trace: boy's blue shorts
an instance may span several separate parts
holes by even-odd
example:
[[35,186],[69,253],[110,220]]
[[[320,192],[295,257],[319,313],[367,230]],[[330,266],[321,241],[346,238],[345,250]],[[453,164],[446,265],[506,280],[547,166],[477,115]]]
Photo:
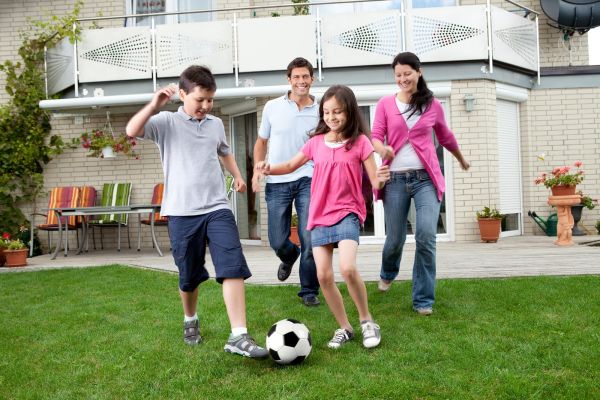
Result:
[[179,288],[185,292],[192,292],[204,281],[209,278],[209,274],[205,267],[206,244],[208,244],[212,261],[215,268],[217,282],[222,283],[225,278],[248,278],[252,275],[243,254],[235,219],[230,209],[221,209],[216,211],[205,214],[193,216],[169,216],[168,222],[171,245],[174,259],[179,271]]

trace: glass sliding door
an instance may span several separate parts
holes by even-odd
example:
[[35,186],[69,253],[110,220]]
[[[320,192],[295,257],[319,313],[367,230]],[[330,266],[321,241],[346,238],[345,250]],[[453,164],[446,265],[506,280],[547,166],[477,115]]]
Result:
[[257,137],[257,114],[255,112],[235,116],[230,118],[231,127],[232,147],[236,161],[242,175],[248,186],[248,190],[244,193],[234,192],[232,196],[232,206],[236,219],[241,240],[260,240],[259,225],[259,200],[260,196],[252,191],[251,187],[251,183],[254,165],[253,160],[253,150]]

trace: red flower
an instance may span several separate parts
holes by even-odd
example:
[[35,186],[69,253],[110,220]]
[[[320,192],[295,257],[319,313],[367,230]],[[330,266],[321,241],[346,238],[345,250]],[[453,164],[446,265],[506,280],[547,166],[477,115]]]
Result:
[[5,232],[5,233],[2,234],[2,238],[8,240],[10,239],[10,234]]

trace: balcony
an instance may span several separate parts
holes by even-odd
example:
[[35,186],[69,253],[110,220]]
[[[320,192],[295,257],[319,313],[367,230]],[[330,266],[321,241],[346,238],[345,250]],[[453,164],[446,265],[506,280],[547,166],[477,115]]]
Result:
[[[291,59],[302,55],[315,65],[317,81],[321,81],[326,69],[343,68],[362,69],[373,66],[388,66],[394,55],[402,51],[413,51],[426,63],[485,60],[491,73],[495,63],[499,62],[539,76],[538,17],[524,9],[524,14],[489,5],[464,6],[389,10],[375,12],[326,15],[320,16],[318,10],[312,15],[239,19],[234,12],[231,19],[150,27],[126,27],[82,30],[81,40],[72,45],[67,39],[46,53],[47,89],[49,96],[64,91],[63,97],[74,101],[94,97],[115,95],[109,90],[96,91],[85,89],[129,81],[144,82],[144,96],[139,102],[145,102],[156,88],[158,80],[175,81],[182,70],[192,64],[208,65],[220,81],[219,91],[256,85],[252,75],[283,70]],[[40,104],[48,109],[59,100],[46,100]]]

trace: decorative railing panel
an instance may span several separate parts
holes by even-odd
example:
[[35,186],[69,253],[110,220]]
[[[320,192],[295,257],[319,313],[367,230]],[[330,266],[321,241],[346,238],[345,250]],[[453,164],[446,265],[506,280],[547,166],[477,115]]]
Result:
[[[233,72],[233,36],[232,25],[230,21],[216,21],[173,25],[158,25],[156,33],[157,50],[157,77],[164,77],[179,76],[182,70],[192,64],[206,65],[216,74],[225,74]],[[201,40],[198,32],[202,32]]]
[[[83,83],[175,77],[186,67],[192,64],[209,65],[215,74],[235,74],[237,84],[238,73],[284,70],[293,57],[301,56],[310,60],[320,73],[322,68],[347,67],[390,64],[393,56],[404,49],[416,52],[423,62],[437,62],[475,60],[489,60],[488,42],[492,43],[493,59],[534,71],[539,69],[536,22],[493,6],[490,22],[484,5],[411,9],[403,16],[399,10],[390,10],[368,13],[325,15],[318,21],[316,15],[256,18],[172,25],[158,25],[153,32],[150,27],[133,27],[84,30],[77,45],[77,56],[75,60],[73,46],[65,40],[47,53],[48,94],[54,94],[75,84],[75,75]],[[492,33],[488,33],[488,24],[494,28]]]
[[82,32],[78,50],[79,81],[84,82],[147,79],[152,77],[151,66],[151,40],[150,27],[136,27],[134,28],[112,28],[87,30]]
[[418,54],[422,62],[452,61],[486,59],[488,57],[487,50],[487,28],[485,6],[463,6],[459,7],[446,7],[414,9],[410,18],[411,24],[408,31],[410,37],[408,48]]
[[307,59],[316,65],[317,48],[315,39],[316,23],[313,16],[289,16],[291,17],[262,18],[244,19],[238,20],[238,38],[239,72],[247,72],[268,71],[285,69],[292,59],[300,56]]
[[49,93],[53,94],[65,89],[73,85],[75,77],[74,72],[74,45],[70,43],[69,38],[64,38],[54,47],[47,50],[46,55],[46,69],[48,88],[47,87]]
[[402,33],[400,21],[401,17],[399,10],[384,12],[357,14],[327,15],[321,19],[321,38],[323,53],[323,67],[336,67],[389,64],[391,59],[402,50]]
[[493,59],[532,70],[536,70],[538,65],[537,27],[535,21],[527,19],[513,13],[509,13],[502,9],[497,7],[492,7],[492,19],[493,23],[492,30]]

